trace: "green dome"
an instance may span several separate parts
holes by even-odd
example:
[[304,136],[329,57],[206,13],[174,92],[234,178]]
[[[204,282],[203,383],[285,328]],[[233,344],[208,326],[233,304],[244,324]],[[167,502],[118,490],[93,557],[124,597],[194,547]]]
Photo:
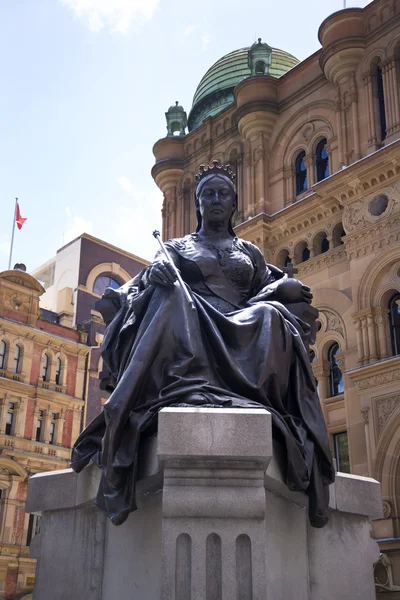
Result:
[[[236,85],[251,74],[248,64],[248,53],[251,47],[246,47],[234,51],[222,57],[205,73],[198,86],[194,95],[192,108],[188,120],[189,132],[200,125],[206,117],[215,115],[234,102],[233,91]],[[272,47],[272,59],[269,74],[277,79],[299,63],[298,59],[284,51]]]

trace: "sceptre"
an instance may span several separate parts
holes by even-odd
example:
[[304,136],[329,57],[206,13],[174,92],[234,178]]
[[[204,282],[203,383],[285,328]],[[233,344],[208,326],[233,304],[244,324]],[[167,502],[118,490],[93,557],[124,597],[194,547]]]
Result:
[[160,237],[160,233],[157,229],[153,233],[153,235],[158,241],[162,251],[170,265],[172,266],[177,277],[177,279],[188,301],[191,308],[195,311],[195,304],[188,291],[183,281],[179,271],[171,258],[167,249]]

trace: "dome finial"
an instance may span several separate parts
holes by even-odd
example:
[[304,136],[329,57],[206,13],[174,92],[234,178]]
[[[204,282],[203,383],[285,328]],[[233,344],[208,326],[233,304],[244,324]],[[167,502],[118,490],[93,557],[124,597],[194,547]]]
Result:
[[258,43],[261,44],[262,38],[260,38],[262,37],[258,38]]
[[248,65],[251,71],[251,75],[269,75],[269,71],[271,63],[272,57],[272,48],[266,43],[262,43],[262,38],[260,37],[257,42],[252,45],[248,52]]

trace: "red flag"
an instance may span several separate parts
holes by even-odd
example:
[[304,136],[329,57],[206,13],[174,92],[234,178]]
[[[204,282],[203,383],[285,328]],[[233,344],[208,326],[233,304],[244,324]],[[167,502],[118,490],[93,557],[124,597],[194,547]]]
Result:
[[15,221],[19,230],[21,230],[22,227],[24,223],[27,219],[22,217],[20,211],[19,204],[20,203],[16,202]]

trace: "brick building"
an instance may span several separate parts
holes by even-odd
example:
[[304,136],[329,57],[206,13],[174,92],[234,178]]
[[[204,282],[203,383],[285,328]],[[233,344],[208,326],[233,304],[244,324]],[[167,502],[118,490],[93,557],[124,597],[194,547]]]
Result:
[[55,257],[33,271],[33,275],[43,284],[45,291],[40,300],[41,308],[56,312],[61,323],[78,329],[87,333],[87,343],[91,348],[88,385],[88,395],[85,407],[85,423],[89,422],[100,412],[102,404],[108,397],[108,393],[99,388],[99,375],[103,368],[100,353],[100,347],[105,327],[100,313],[96,311],[95,304],[101,297],[106,287],[118,287],[135,276],[149,263],[143,259],[87,234],[82,235],[59,249]]
[[37,524],[37,517],[25,513],[25,505],[29,474],[67,468],[72,445],[81,429],[88,384],[87,367],[90,351],[86,343],[87,334],[60,323],[57,313],[39,309],[39,300],[45,290],[35,278],[22,270],[13,270],[0,272],[0,599],[11,600],[30,597],[35,575],[35,560],[29,557],[29,544]]
[[210,164],[213,159],[232,166],[237,176],[239,211],[235,222],[237,235],[256,244],[269,262],[282,267],[293,261],[300,279],[312,288],[315,306],[320,310],[317,339],[311,355],[332,447],[340,470],[376,478],[382,483],[384,519],[374,523],[374,534],[384,555],[376,570],[379,595],[390,600],[400,597],[400,168],[400,0],[374,0],[363,9],[340,10],[327,18],[319,27],[320,50],[301,62],[259,40],[250,47],[235,50],[217,61],[200,79],[189,115],[177,104],[167,111],[167,137],[157,140],[153,149],[156,161],[151,174],[164,194],[163,219],[163,239],[179,237],[195,230],[196,220],[193,196],[196,183],[194,177],[201,163]]

